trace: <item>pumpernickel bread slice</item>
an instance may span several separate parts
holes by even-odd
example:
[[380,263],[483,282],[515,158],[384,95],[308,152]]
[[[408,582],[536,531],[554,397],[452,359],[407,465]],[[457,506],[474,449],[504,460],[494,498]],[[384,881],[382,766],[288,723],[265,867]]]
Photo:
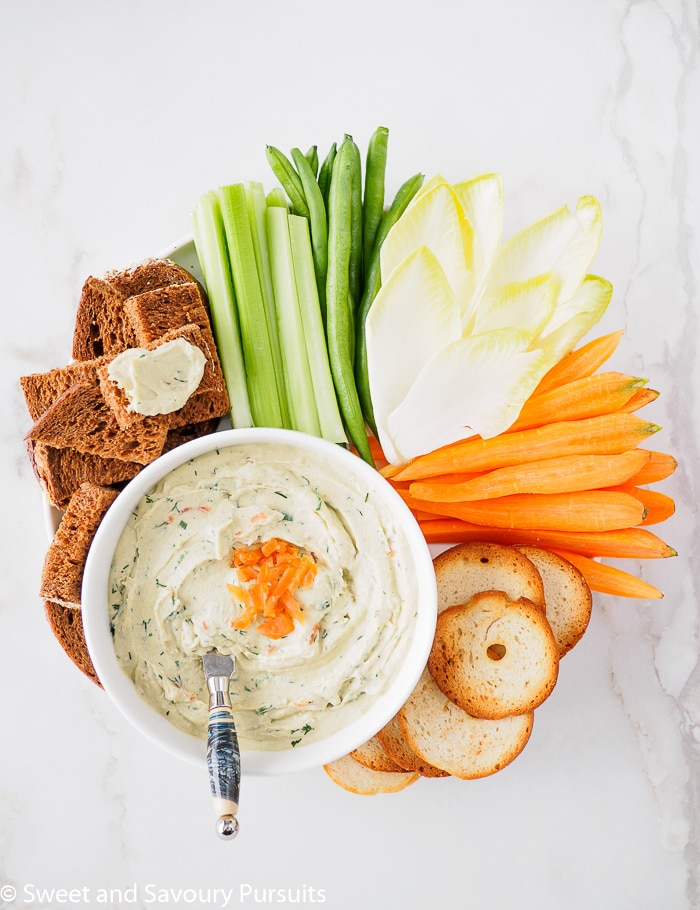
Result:
[[191,283],[195,281],[191,273],[181,266],[169,259],[150,257],[124,269],[113,269],[106,272],[104,278],[112,287],[126,298],[132,297],[155,289],[182,284]]
[[91,484],[83,484],[71,498],[46,555],[41,579],[40,596],[46,601],[50,601],[65,607],[79,608],[81,603],[81,587],[84,568],[89,548],[103,516],[118,494],[116,490]]
[[84,632],[81,612],[80,608],[62,606],[50,601],[45,601],[45,614],[55,638],[73,663],[95,684],[102,687],[87,648]]
[[569,652],[582,638],[588,626],[592,611],[592,596],[590,588],[580,570],[562,556],[542,548],[531,546],[520,546],[516,548],[534,564],[543,580],[546,606],[546,615],[557,643],[560,658]]
[[[104,355],[113,355],[131,347],[137,346],[132,324],[124,314],[124,304],[130,297],[164,287],[193,282],[192,275],[171,260],[149,259],[125,269],[109,271],[103,278],[89,277],[83,286],[76,316],[72,349],[72,357],[77,360],[89,360]],[[200,291],[200,300],[205,298]]]
[[91,276],[86,279],[83,285],[77,311],[72,344],[72,357],[78,361],[89,361],[104,355],[112,355],[133,345],[133,337],[129,324],[125,321],[123,313],[124,294],[104,279]]
[[397,714],[401,730],[410,748],[428,763],[462,779],[475,779],[488,776],[501,770],[515,759],[525,747],[532,731],[534,712],[497,720],[477,719],[449,700],[441,691],[427,668],[426,668],[414,690]]
[[103,397],[98,384],[80,382],[73,385],[57,399],[32,427],[26,437],[54,447],[70,447],[89,454],[135,462],[145,466],[161,454],[165,441],[169,424],[168,415],[156,415],[145,420],[139,425],[138,430],[130,431],[121,428]]
[[208,311],[203,298],[200,286],[190,278],[189,282],[161,287],[143,292],[129,297],[124,306],[125,317],[132,328],[137,346],[144,347],[161,338],[169,331],[190,324],[197,325],[203,333],[208,344],[215,349]]
[[77,383],[87,383],[94,384],[98,382],[98,369],[108,358],[101,358],[73,362],[63,367],[57,368],[41,373],[35,373],[20,377],[20,382],[30,416],[34,421],[38,420],[59,397]]
[[359,762],[350,755],[346,755],[323,766],[329,777],[342,788],[359,795],[372,795],[397,792],[416,782],[420,777],[419,773],[403,771],[393,772],[378,771],[367,767]]
[[457,544],[434,558],[438,595],[438,610],[442,611],[453,605],[466,603],[478,592],[489,590],[502,590],[514,601],[522,597],[526,598],[544,613],[545,597],[543,581],[533,563],[513,547],[492,543],[479,543]]
[[76,492],[83,483],[90,483],[102,486],[112,486],[120,484],[133,478],[141,469],[141,464],[79,452],[72,447],[55,447],[29,439],[27,443],[30,460],[36,476],[50,503],[58,509],[65,509],[71,496]]
[[514,601],[501,591],[485,591],[474,595],[467,604],[454,605],[442,611],[438,616],[434,642],[428,661],[428,668],[439,688],[450,700],[474,717],[494,720],[531,712],[549,697],[557,681],[559,660],[557,644],[545,615],[524,598]]

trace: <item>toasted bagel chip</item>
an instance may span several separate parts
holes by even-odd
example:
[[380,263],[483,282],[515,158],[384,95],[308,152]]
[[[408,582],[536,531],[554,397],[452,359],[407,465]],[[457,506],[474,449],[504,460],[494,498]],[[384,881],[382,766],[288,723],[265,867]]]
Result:
[[502,590],[514,601],[522,597],[526,598],[544,613],[545,607],[545,595],[543,581],[533,563],[522,553],[513,547],[487,542],[476,542],[457,545],[443,552],[434,559],[438,596],[438,612],[457,604],[465,604],[477,593],[488,590]]
[[477,779],[496,773],[513,761],[523,750],[531,734],[535,714],[531,713],[495,720],[476,719],[456,705],[443,694],[426,667],[412,694],[397,714],[399,725],[409,747],[425,761],[461,779]]
[[396,715],[375,736],[382,745],[386,753],[403,769],[409,771],[417,771],[424,777],[434,778],[449,777],[449,773],[430,764],[418,756],[408,745],[402,732]]
[[512,602],[503,591],[486,591],[474,595],[467,605],[455,605],[441,612],[438,617],[434,642],[428,661],[429,670],[444,695],[472,716],[491,720],[528,713],[543,703],[553,690],[558,676],[558,647],[546,617],[525,598]]
[[404,771],[394,772],[377,771],[365,766],[348,754],[323,766],[329,777],[337,784],[350,792],[361,795],[372,795],[397,792],[414,783],[420,778],[420,773]]
[[409,770],[399,765],[387,752],[378,737],[374,736],[356,749],[349,753],[351,757],[366,767],[376,771],[391,772],[395,772]]
[[590,620],[592,609],[592,596],[591,591],[580,570],[562,556],[540,547],[528,546],[518,546],[516,549],[527,557],[536,567],[542,579],[545,593],[545,611],[558,646],[560,658],[570,651],[582,638]]

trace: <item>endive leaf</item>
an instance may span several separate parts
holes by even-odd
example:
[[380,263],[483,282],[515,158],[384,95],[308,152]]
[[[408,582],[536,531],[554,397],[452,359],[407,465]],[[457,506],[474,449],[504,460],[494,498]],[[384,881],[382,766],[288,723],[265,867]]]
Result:
[[[468,309],[465,322],[468,321],[487,278],[488,272],[502,239],[503,223],[503,188],[502,179],[499,174],[486,174],[470,180],[455,184],[453,190],[473,231],[472,250],[472,264],[473,280],[472,303]],[[465,325],[466,329],[471,330],[471,326]]]
[[454,295],[436,258],[426,247],[420,247],[400,264],[381,288],[368,314],[366,324],[366,343],[368,370],[374,415],[378,430],[385,425],[387,416],[405,397],[417,375],[431,358],[460,336],[460,317]]
[[531,225],[510,238],[501,248],[493,264],[487,287],[490,291],[509,283],[524,281],[543,273],[556,272],[561,280],[560,299],[565,300],[573,293],[585,276],[598,248],[602,229],[602,219],[598,202],[590,196],[580,198],[574,215],[566,205]]
[[421,246],[427,246],[439,262],[460,306],[466,306],[471,288],[471,228],[450,186],[441,182],[408,208],[390,231],[382,246],[380,255],[382,284],[387,281],[396,267]]
[[505,431],[517,417],[524,402],[534,389],[546,369],[547,356],[543,350],[527,350],[532,335],[517,329],[506,329],[460,339],[434,355],[419,374],[405,398],[387,417],[385,433],[380,432],[380,442],[395,463],[402,463],[411,458],[474,433],[489,437]]
[[535,344],[546,351],[552,365],[576,346],[580,340],[602,317],[612,297],[613,289],[609,281],[594,275],[588,275],[568,301],[558,305],[552,318]]
[[552,273],[538,276],[527,281],[505,285],[482,300],[474,315],[472,333],[477,334],[492,330],[515,327],[528,331],[536,338],[552,318],[556,307],[561,284],[557,275]]
[[423,183],[409,204],[409,207],[414,205],[425,195],[439,185],[449,186],[449,184],[445,177],[439,173],[438,173]]

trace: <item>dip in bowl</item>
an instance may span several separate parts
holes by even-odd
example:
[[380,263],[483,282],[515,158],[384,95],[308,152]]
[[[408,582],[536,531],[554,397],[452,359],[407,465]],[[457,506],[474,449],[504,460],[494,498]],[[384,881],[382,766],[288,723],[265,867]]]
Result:
[[[208,699],[201,657],[213,648],[234,658],[236,669],[229,688],[245,774],[283,773],[320,765],[354,749],[381,728],[403,704],[423,671],[432,642],[436,615],[435,578],[429,549],[410,511],[381,475],[343,447],[293,431],[256,428],[223,431],[182,445],[151,464],[126,486],[102,521],[88,556],[83,585],[83,618],[88,647],[99,678],[112,701],[142,733],[171,752],[198,763],[205,761]],[[288,589],[274,611],[272,592]]]

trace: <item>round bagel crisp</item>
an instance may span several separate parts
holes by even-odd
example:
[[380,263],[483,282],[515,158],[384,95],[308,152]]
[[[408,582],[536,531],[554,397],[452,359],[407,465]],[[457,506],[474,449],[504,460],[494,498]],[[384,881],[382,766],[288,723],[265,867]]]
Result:
[[400,766],[386,751],[378,737],[374,736],[354,750],[349,753],[351,757],[366,767],[376,771],[391,772],[410,770]]
[[447,698],[442,692],[426,667],[412,694],[397,714],[399,725],[409,747],[427,762],[461,779],[477,779],[496,773],[514,760],[524,748],[531,734],[534,717],[532,713],[495,720],[478,719],[470,715]]
[[474,717],[494,720],[531,712],[551,694],[558,677],[558,647],[546,617],[525,598],[513,602],[503,591],[485,591],[474,595],[468,603],[450,607],[439,613],[433,647],[428,660],[428,668],[438,686],[445,696]]
[[438,612],[457,604],[465,604],[477,593],[488,590],[503,590],[513,601],[523,597],[527,599],[543,612],[545,611],[545,595],[543,582],[535,565],[522,553],[513,547],[494,543],[477,542],[456,545],[437,556],[433,561],[436,575],[438,598]]
[[559,554],[535,546],[518,546],[517,550],[527,557],[536,567],[543,581],[545,594],[546,614],[558,646],[560,658],[570,651],[582,638],[590,620],[592,609],[592,593],[580,570]]
[[348,754],[337,759],[323,766],[324,770],[333,781],[344,789],[359,795],[375,795],[381,793],[397,792],[414,783],[420,778],[419,772],[392,772],[376,771],[361,764]]
[[422,777],[436,778],[449,777],[449,773],[430,764],[418,756],[408,745],[402,732],[396,715],[375,735],[383,746],[387,754],[403,769],[409,771],[418,771]]

